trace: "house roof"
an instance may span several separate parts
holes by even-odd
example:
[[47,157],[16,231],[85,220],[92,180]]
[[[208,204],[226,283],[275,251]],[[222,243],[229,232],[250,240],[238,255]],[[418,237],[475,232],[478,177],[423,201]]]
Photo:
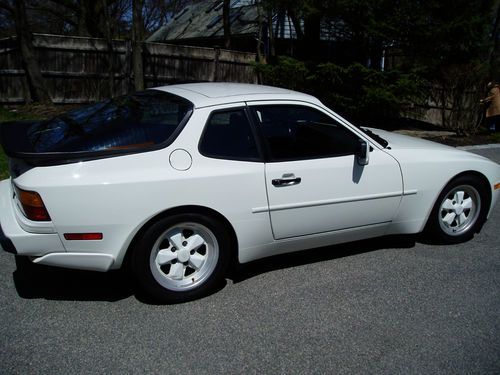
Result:
[[[172,18],[169,22],[154,33],[146,40],[150,42],[165,42],[179,40],[210,38],[224,38],[223,23],[223,0],[208,0],[194,2],[184,8]],[[231,37],[247,36],[255,38],[259,31],[259,26],[267,22],[266,15],[262,13],[260,21],[258,7],[253,0],[231,0],[230,6]],[[296,39],[296,31],[290,18],[284,11],[273,14],[272,21],[275,38],[288,39]],[[340,30],[345,29],[345,25],[340,20],[330,20],[326,18],[321,21],[321,40],[336,40]],[[303,19],[299,21],[303,27]]]
[[[218,0],[214,1],[204,1],[195,3],[187,6],[172,18],[168,24],[162,27],[147,39],[148,42],[159,42],[171,40],[222,37],[224,36],[222,14],[222,7],[223,1]],[[231,33],[234,36],[241,35],[256,34],[258,31],[258,14],[257,7],[247,0],[233,0],[231,3],[230,13]]]

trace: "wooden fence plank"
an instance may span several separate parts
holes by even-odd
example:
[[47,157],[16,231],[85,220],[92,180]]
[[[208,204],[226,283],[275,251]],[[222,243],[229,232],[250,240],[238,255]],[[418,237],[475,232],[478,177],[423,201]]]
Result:
[[[37,51],[43,77],[50,95],[54,103],[84,103],[96,101],[104,98],[109,90],[109,63],[114,66],[114,91],[116,95],[126,94],[133,86],[133,77],[131,71],[131,45],[129,41],[121,40],[114,40],[112,45],[113,53],[110,61],[107,43],[104,39],[41,34],[34,34],[34,45]],[[144,71],[146,88],[180,82],[209,81],[219,80],[235,82],[256,83],[257,79],[252,64],[257,55],[251,53],[207,48],[144,42],[143,47]],[[28,96],[26,79],[17,45],[16,37],[0,39],[0,103],[23,103]]]

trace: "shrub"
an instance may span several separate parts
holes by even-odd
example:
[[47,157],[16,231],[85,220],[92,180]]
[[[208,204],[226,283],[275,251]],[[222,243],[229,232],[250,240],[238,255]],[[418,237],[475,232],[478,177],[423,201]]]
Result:
[[356,121],[371,123],[382,124],[389,119],[398,118],[404,109],[414,101],[423,99],[423,83],[416,75],[402,73],[396,70],[392,70],[387,72],[374,70],[355,63],[346,67],[330,63],[315,65],[302,62],[289,57],[279,57],[275,64],[256,64],[256,69],[264,83],[310,93],[320,99],[328,106],[345,116]]

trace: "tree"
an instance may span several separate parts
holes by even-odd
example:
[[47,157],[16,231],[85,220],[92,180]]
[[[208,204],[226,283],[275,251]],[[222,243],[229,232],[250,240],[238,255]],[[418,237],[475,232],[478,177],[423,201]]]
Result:
[[25,99],[27,102],[32,101],[36,102],[51,103],[51,99],[49,95],[41,73],[37,55],[32,40],[32,34],[29,26],[26,9],[26,5],[24,0],[15,0],[12,2],[3,0],[0,5],[3,10],[9,12],[14,20],[18,44],[24,70],[25,70],[30,93],[30,97]]
[[144,33],[143,31],[144,25],[142,16],[143,4],[143,0],[133,0],[133,8],[132,31],[132,61],[134,77],[134,84],[135,90],[144,90],[144,73],[143,69],[142,46],[143,37]]
[[223,0],[223,22],[224,44],[224,48],[226,49],[230,49],[231,47],[231,35],[230,14],[230,0]]

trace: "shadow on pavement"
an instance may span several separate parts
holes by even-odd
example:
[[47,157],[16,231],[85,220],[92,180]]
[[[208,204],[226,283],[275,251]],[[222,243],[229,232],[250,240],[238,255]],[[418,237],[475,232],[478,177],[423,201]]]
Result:
[[[17,270],[13,273],[14,282],[17,292],[21,298],[30,299],[36,299],[86,301],[117,301],[134,295],[140,302],[148,304],[159,304],[135,289],[131,275],[124,270],[119,270],[101,273],[101,272],[84,271],[39,265],[31,263],[27,258],[17,256],[16,261]],[[261,274],[277,270],[355,255],[381,249],[394,248],[409,248],[415,246],[416,236],[389,236],[379,238],[302,251],[270,257],[234,267],[228,278],[237,283]],[[224,288],[228,282],[224,281],[212,294]]]
[[42,298],[52,300],[73,300],[86,301],[90,300],[101,301],[117,301],[133,295],[133,284],[130,277],[127,273],[120,270],[107,272],[103,273],[99,272],[85,271],[39,265],[31,263],[27,258],[16,256],[16,269],[13,274],[14,283],[17,291],[20,297],[28,299]]
[[245,264],[239,265],[234,269],[229,278],[235,283],[241,282],[245,280],[261,274],[281,269],[341,258],[382,249],[397,248],[409,248],[414,247],[417,239],[416,235],[398,235],[396,236],[389,236],[347,243],[279,255],[261,259]]

